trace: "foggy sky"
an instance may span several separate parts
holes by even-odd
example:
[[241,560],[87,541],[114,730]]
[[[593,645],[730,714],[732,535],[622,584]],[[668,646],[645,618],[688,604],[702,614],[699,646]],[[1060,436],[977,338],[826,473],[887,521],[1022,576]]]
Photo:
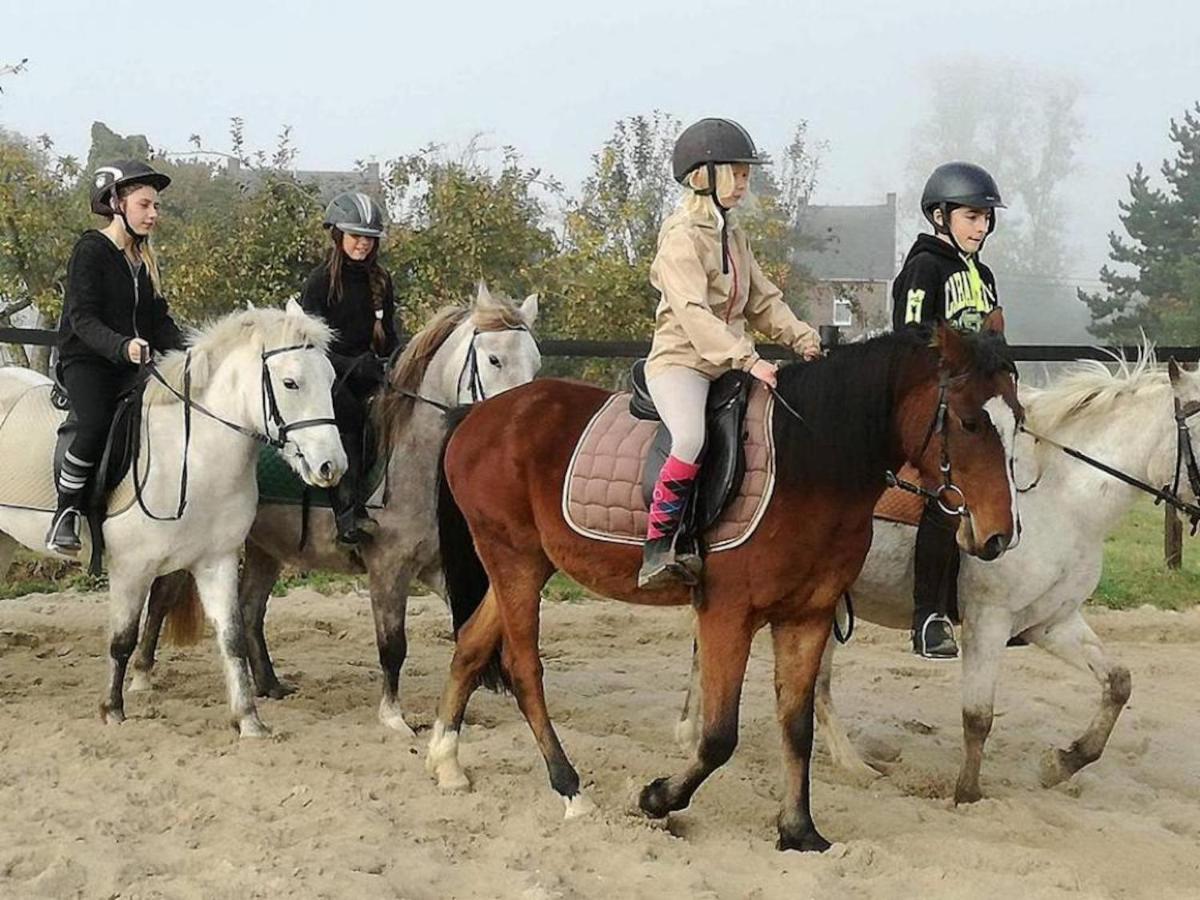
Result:
[[968,5],[791,0],[671,3],[637,0],[529,2],[163,3],[2,0],[0,64],[29,56],[29,71],[2,81],[0,125],[28,135],[49,134],[60,151],[86,156],[90,123],[99,118],[120,133],[145,133],[157,147],[186,150],[188,135],[198,131],[210,146],[226,149],[229,117],[245,117],[249,146],[270,148],[281,125],[293,125],[301,168],[350,168],[356,158],[386,160],[434,141],[460,145],[478,131],[493,145],[512,144],[529,160],[576,187],[617,118],[663,108],[685,121],[711,114],[737,117],[766,149],[779,151],[798,119],[807,118],[812,136],[829,143],[814,200],[821,203],[878,203],[889,190],[903,191],[912,124],[924,113],[931,66],[949,66],[966,81],[985,68],[1029,69],[1075,77],[1084,88],[1080,108],[1086,130],[1077,174],[1069,181],[1067,227],[1075,253],[1068,274],[1093,280],[1107,250],[1105,232],[1116,226],[1117,200],[1125,195],[1125,176],[1139,159],[1154,169],[1170,151],[1167,123],[1200,97],[1200,4],[1152,0],[1135,4],[1071,0]]

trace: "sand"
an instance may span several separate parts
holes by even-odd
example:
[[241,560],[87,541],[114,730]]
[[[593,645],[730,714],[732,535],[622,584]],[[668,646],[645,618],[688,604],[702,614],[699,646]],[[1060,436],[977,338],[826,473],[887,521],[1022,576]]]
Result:
[[982,783],[989,800],[959,809],[949,801],[960,755],[958,665],[920,661],[905,652],[906,635],[864,625],[837,661],[835,698],[855,740],[869,756],[891,762],[887,776],[866,784],[833,770],[820,748],[815,770],[814,816],[835,847],[825,855],[778,853],[773,846],[781,770],[771,684],[771,650],[764,634],[755,644],[743,702],[741,742],[732,762],[701,788],[692,807],[660,827],[629,813],[638,786],[680,767],[684,757],[671,738],[689,663],[690,613],[596,602],[556,603],[543,608],[548,701],[561,736],[599,809],[591,817],[566,822],[526,726],[511,698],[478,693],[470,706],[461,755],[475,790],[443,796],[423,770],[424,744],[451,650],[448,616],[436,597],[414,598],[410,606],[410,654],[403,676],[404,708],[419,734],[415,743],[385,730],[376,720],[379,680],[367,598],[296,591],[272,604],[268,627],[278,670],[300,690],[284,701],[261,701],[260,711],[275,733],[267,740],[239,741],[229,727],[223,683],[211,638],[195,648],[163,650],[153,692],[127,694],[127,722],[105,727],[96,715],[106,676],[105,595],[43,594],[0,602],[0,897],[329,897],[700,898],[915,897],[1200,897],[1200,612],[1094,612],[1090,620],[1133,675],[1133,695],[1103,759],[1053,791],[1038,786],[1038,760],[1047,746],[1064,746],[1085,728],[1099,696],[1090,676],[1067,668],[1035,648],[1009,649]]

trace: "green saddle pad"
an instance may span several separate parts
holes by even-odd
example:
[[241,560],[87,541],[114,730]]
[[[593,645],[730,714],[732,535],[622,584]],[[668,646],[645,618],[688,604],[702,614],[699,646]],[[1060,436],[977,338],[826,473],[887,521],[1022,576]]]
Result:
[[[274,448],[263,446],[260,451],[257,468],[257,478],[260,504],[289,505],[302,505],[304,493],[307,487],[309,495],[308,502],[312,508],[330,508],[329,491],[317,488],[309,488]],[[373,497],[382,483],[386,473],[386,461],[381,458],[376,460],[365,478],[364,490],[366,499]]]

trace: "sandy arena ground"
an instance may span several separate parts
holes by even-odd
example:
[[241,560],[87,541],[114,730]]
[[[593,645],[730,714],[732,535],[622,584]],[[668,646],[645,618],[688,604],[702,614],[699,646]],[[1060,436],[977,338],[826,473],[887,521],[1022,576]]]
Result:
[[683,762],[671,736],[689,665],[690,613],[595,602],[547,604],[543,618],[548,697],[562,739],[600,808],[590,819],[565,822],[532,739],[511,698],[478,693],[470,708],[461,752],[475,791],[445,797],[423,771],[424,744],[451,650],[448,616],[436,598],[415,598],[410,606],[410,654],[403,680],[405,714],[421,731],[415,743],[385,731],[376,718],[379,682],[367,599],[299,591],[273,601],[268,627],[280,674],[300,688],[293,697],[259,706],[273,738],[240,742],[228,727],[224,689],[211,637],[197,648],[163,650],[153,692],[127,694],[127,723],[106,728],[96,716],[106,671],[104,595],[40,595],[0,602],[0,897],[110,898],[383,897],[647,898],[964,897],[1198,897],[1200,886],[1200,612],[1095,612],[1091,621],[1133,673],[1134,692],[1104,759],[1054,791],[1038,787],[1036,767],[1045,747],[1068,744],[1091,718],[1099,692],[1093,681],[1033,648],[1010,649],[984,775],[985,802],[956,810],[949,801],[960,752],[957,664],[924,663],[905,652],[906,635],[865,626],[840,656],[834,694],[860,748],[877,760],[892,760],[888,777],[862,784],[831,769],[822,749],[816,765],[814,815],[835,848],[822,856],[777,853],[772,846],[781,771],[771,685],[771,652],[764,634],[755,645],[743,705],[741,742],[733,761],[700,790],[692,808],[659,828],[628,813],[634,789]]

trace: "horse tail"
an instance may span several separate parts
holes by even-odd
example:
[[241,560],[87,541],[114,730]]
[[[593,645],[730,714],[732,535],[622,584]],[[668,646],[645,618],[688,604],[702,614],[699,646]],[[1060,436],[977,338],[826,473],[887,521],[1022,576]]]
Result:
[[[490,585],[490,580],[478,554],[465,517],[450,489],[445,472],[445,452],[450,438],[470,408],[460,407],[447,413],[447,434],[441,450],[438,469],[438,495],[437,510],[439,545],[443,575],[452,616],[453,627],[456,637],[462,627],[483,602]],[[507,679],[501,669],[499,648],[480,675],[480,684],[492,691],[499,691],[507,687]]]
[[156,578],[151,587],[150,603],[162,603],[168,606],[163,635],[168,644],[179,647],[196,645],[202,637],[205,617],[194,579],[190,572],[180,571]]

